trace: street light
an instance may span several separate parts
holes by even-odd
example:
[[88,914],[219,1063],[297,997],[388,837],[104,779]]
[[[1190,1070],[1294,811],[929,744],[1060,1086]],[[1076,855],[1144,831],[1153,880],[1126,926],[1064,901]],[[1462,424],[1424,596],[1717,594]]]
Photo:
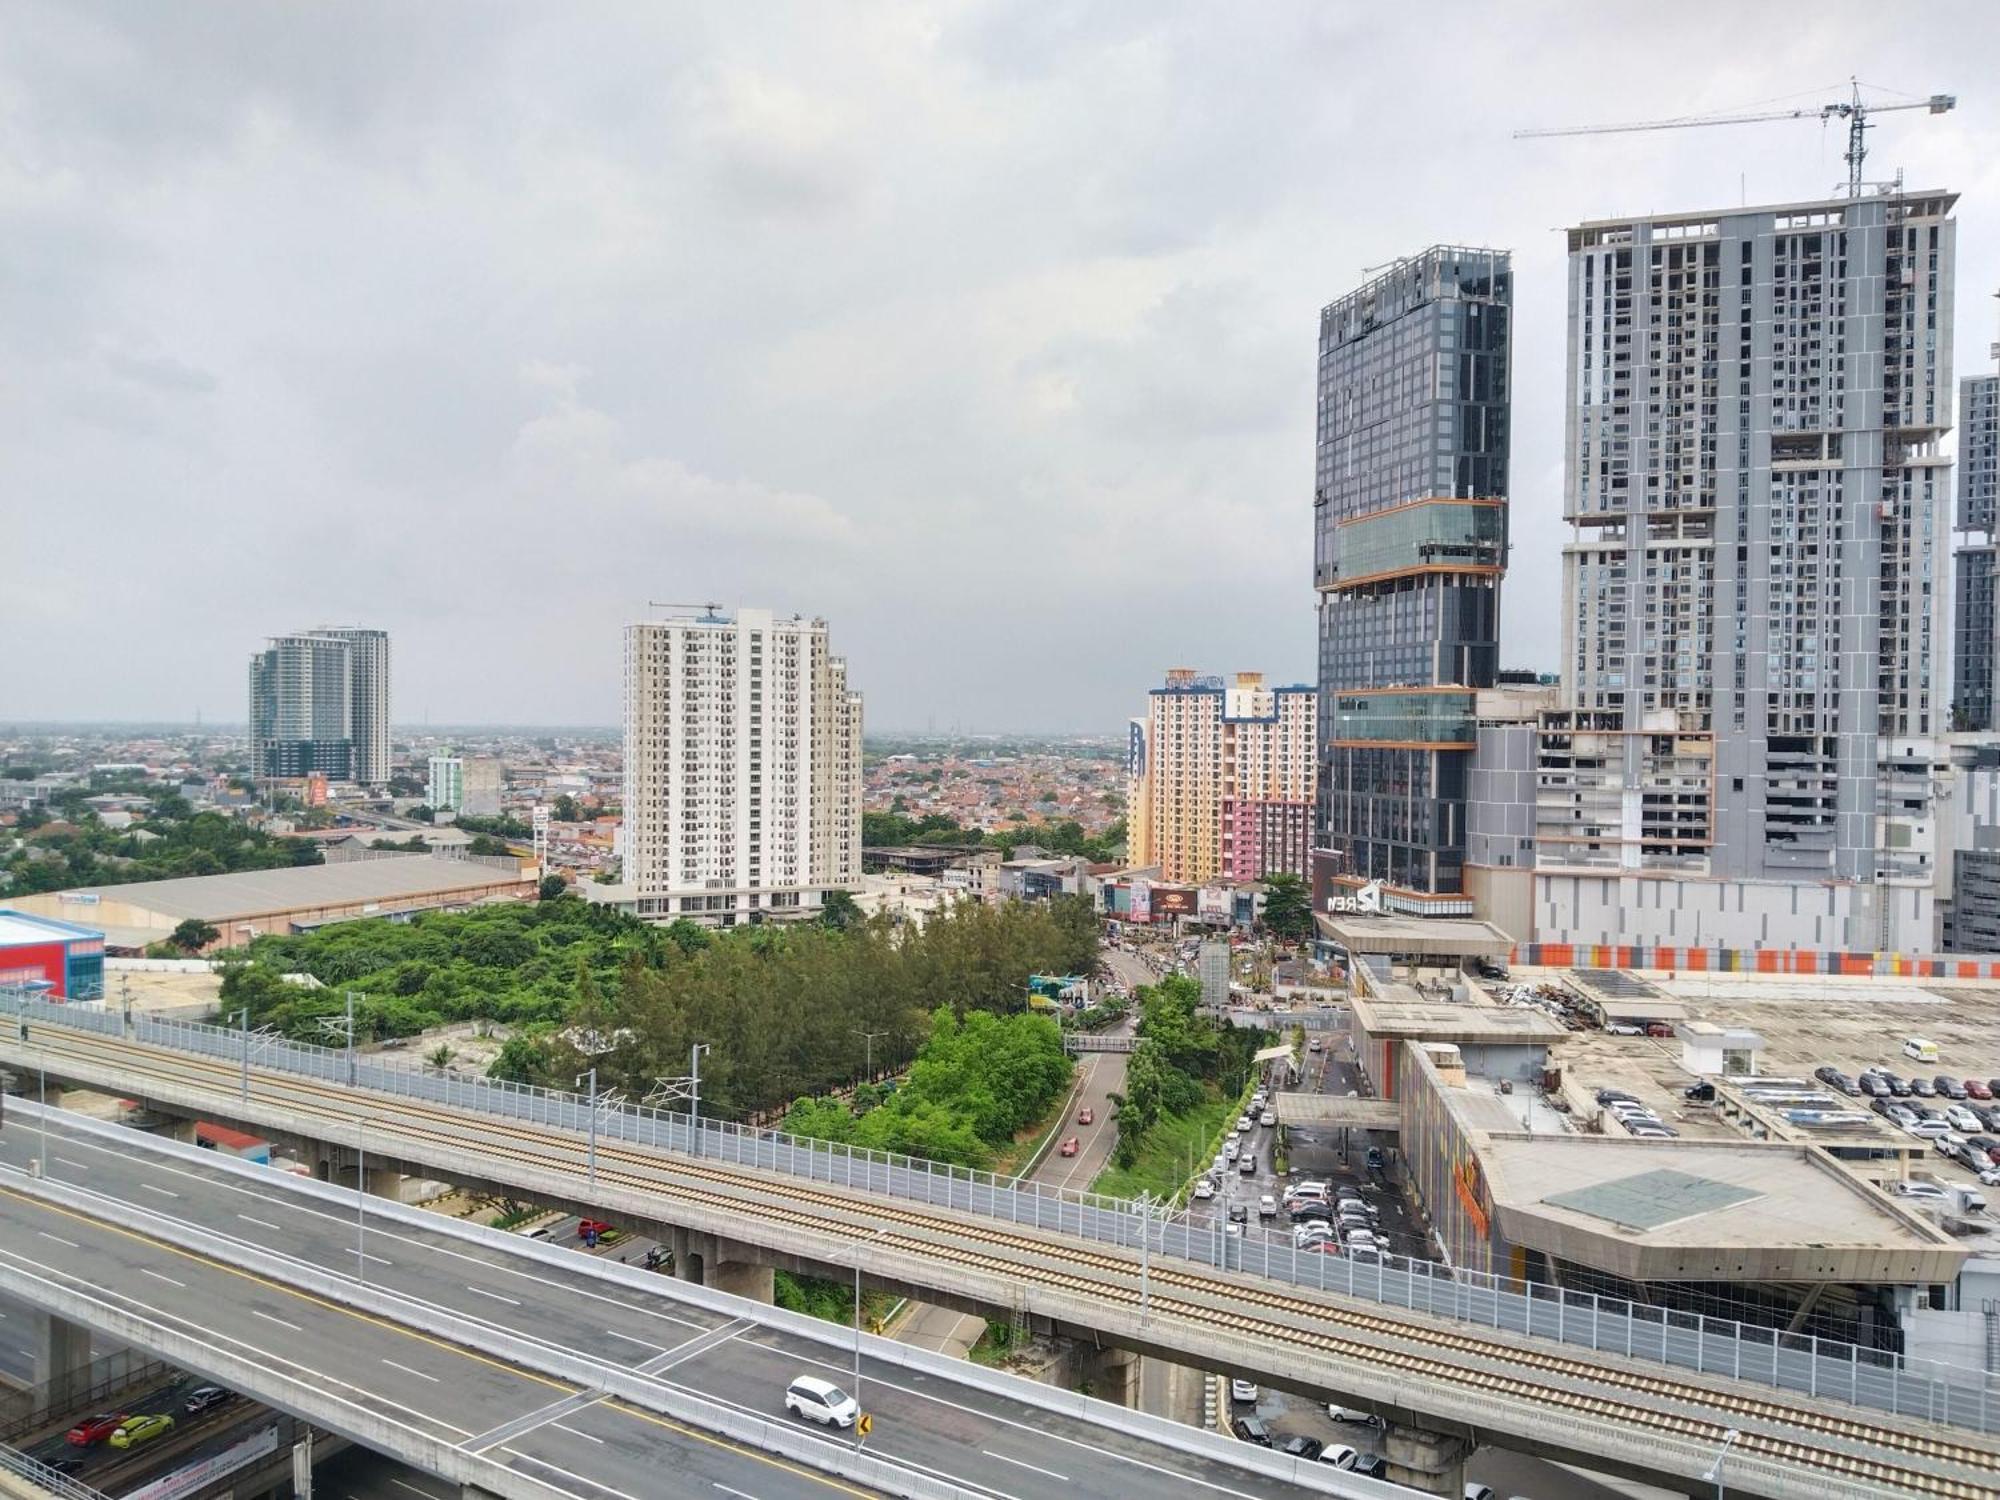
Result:
[[588,1159],[588,1183],[594,1189],[597,1148],[597,1067],[593,1064],[586,1073],[577,1075],[575,1081],[578,1086],[588,1083],[589,1096]]
[[356,1178],[357,1208],[356,1274],[357,1280],[365,1283],[365,1268],[367,1256],[365,1250],[365,1204],[367,1193],[366,1182],[365,1129],[367,1121],[365,1116],[357,1117],[357,1149],[358,1153]]
[[852,1028],[852,1033],[863,1037],[866,1045],[865,1081],[872,1082],[872,1044],[875,1039],[889,1034],[888,1030],[866,1030],[859,1028]]
[[1713,1481],[1716,1487],[1716,1500],[1723,1500],[1724,1494],[1723,1470],[1727,1454],[1731,1445],[1741,1436],[1740,1430],[1731,1428],[1725,1433],[1721,1446],[1713,1463],[1703,1476],[1704,1481]]
[[1133,1201],[1133,1206],[1140,1216],[1141,1263],[1140,1268],[1140,1321],[1143,1327],[1148,1318],[1149,1298],[1149,1269],[1150,1227],[1154,1197],[1149,1191],[1140,1193]]
[[[854,1293],[853,1396],[856,1406],[854,1446],[858,1451],[865,1439],[861,1431],[862,1355],[862,1306],[861,1275],[862,1253],[865,1242],[857,1241],[854,1246]],[[878,1244],[886,1229],[879,1226],[875,1232]]]
[[240,1048],[241,1076],[240,1092],[242,1101],[247,1104],[249,1093],[249,1031],[250,1011],[249,1006],[244,1006],[230,1014],[235,1017],[241,1017],[241,1044]]

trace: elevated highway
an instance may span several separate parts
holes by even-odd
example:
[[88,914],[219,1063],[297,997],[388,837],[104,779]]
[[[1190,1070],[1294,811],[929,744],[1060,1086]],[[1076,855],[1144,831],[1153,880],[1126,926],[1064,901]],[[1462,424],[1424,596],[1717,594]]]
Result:
[[[50,1110],[48,1146],[15,1111],[0,1135],[0,1277],[18,1296],[184,1365],[434,1475],[496,1495],[607,1495],[624,1500],[670,1492],[765,1499],[896,1494],[994,1499],[1047,1492],[1114,1500],[1143,1491],[1170,1500],[1283,1500],[1315,1494],[1377,1496],[1380,1486],[1188,1428],[918,1351],[639,1270],[394,1204],[357,1202],[355,1194]],[[861,1448],[783,1415],[782,1393],[793,1376],[814,1372],[852,1389],[859,1357],[859,1397],[875,1428]]]
[[[1684,1486],[1702,1480],[1726,1440],[1733,1483],[1740,1491],[1777,1496],[1999,1495],[2000,1457],[1990,1439],[1936,1422],[1989,1423],[1984,1394],[1925,1383],[1932,1404],[1912,1409],[1902,1384],[1873,1369],[1767,1347],[1783,1381],[1813,1388],[1794,1394],[1714,1374],[1696,1375],[1616,1352],[1634,1328],[1592,1314],[1593,1350],[1476,1327],[1490,1311],[1479,1288],[1375,1268],[1376,1295],[1408,1299],[1399,1309],[1246,1273],[1238,1262],[1201,1264],[1199,1236],[1151,1230],[1149,1252],[1000,1218],[1012,1204],[965,1189],[962,1207],[940,1208],[881,1191],[880,1163],[848,1162],[855,1177],[831,1182],[624,1141],[590,1143],[574,1130],[253,1068],[246,1100],[238,1065],[122,1038],[33,1023],[25,1045],[9,1033],[0,1058],[139,1098],[167,1112],[197,1112],[296,1140],[325,1142],[329,1171],[347,1171],[343,1141],[364,1136],[368,1156],[602,1215],[664,1237],[680,1232],[723,1260],[751,1259],[839,1275],[860,1255],[871,1283],[1188,1363],[1378,1410],[1401,1423]],[[1344,1261],[1337,1275],[1364,1274]]]

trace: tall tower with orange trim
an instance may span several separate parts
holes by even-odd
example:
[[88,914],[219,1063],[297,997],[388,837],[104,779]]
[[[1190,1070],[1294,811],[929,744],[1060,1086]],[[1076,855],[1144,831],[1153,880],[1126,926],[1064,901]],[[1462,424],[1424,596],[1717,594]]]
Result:
[[1343,887],[1380,879],[1390,908],[1417,914],[1458,915],[1472,909],[1463,892],[1467,779],[1475,742],[1475,692],[1497,680],[1500,584],[1507,559],[1512,265],[1505,251],[1435,246],[1394,264],[1320,313],[1314,510],[1315,584],[1319,598],[1319,776],[1313,862],[1315,908]]

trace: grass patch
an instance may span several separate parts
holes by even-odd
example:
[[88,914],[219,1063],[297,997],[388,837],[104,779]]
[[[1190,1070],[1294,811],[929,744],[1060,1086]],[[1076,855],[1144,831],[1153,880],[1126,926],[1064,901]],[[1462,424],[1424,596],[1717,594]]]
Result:
[[[783,1308],[849,1327],[853,1326],[854,1292],[851,1280],[810,1277],[779,1270],[773,1272],[774,1304]],[[867,1327],[877,1327],[898,1299],[892,1294],[864,1288],[862,1298]]]
[[1184,1187],[1191,1172],[1200,1170],[1212,1159],[1214,1143],[1225,1123],[1238,1113],[1237,1102],[1222,1095],[1213,1085],[1206,1085],[1202,1102],[1187,1114],[1164,1114],[1142,1139],[1135,1164],[1129,1170],[1110,1166],[1093,1181],[1092,1191],[1125,1200],[1147,1191],[1163,1198],[1173,1198]]
[[1016,1331],[1011,1323],[989,1320],[979,1339],[969,1348],[967,1356],[972,1362],[991,1367],[1002,1367],[1016,1348]]

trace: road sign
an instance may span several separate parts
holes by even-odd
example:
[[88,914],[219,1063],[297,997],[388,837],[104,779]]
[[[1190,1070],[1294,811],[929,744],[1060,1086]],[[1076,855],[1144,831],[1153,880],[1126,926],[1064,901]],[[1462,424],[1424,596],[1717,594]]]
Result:
[[856,1430],[858,1435],[863,1438],[869,1436],[872,1430],[872,1414],[862,1413],[856,1418]]

